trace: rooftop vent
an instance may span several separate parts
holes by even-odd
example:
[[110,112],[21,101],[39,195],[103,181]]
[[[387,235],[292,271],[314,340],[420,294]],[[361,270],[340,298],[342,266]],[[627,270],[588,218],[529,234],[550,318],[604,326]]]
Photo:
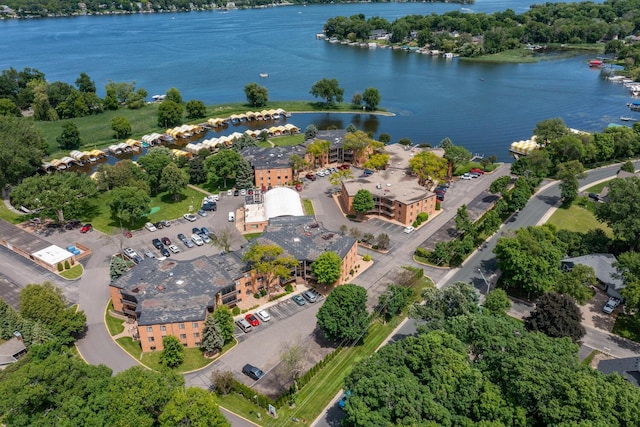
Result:
[[165,288],[161,285],[158,285],[157,287],[157,291],[158,289],[161,293],[164,289]]
[[297,237],[294,237],[293,242],[295,243],[299,243],[300,241],[301,240]]
[[184,282],[184,280],[177,280],[176,283],[178,285],[182,285]]

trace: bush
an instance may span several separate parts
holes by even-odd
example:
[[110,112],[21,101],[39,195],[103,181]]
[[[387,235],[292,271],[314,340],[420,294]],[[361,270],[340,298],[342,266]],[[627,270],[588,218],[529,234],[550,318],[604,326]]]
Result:
[[366,261],[367,262],[371,260],[371,256],[369,254],[365,254],[363,257],[363,261]]
[[267,294],[267,290],[265,289],[261,289],[260,292],[260,296],[266,296]]
[[241,309],[237,306],[234,306],[232,309],[232,315],[235,316],[239,315],[241,313]]
[[428,213],[424,212],[417,214],[417,221],[421,222],[419,223],[426,222],[428,219]]
[[254,298],[258,299],[262,296],[261,295],[260,293],[254,293]]
[[417,228],[420,224],[417,220],[413,222],[412,225],[415,228]]
[[60,261],[57,265],[57,268],[58,272],[62,272],[63,270],[63,266],[61,262]]
[[354,271],[352,268],[349,272],[350,275],[354,275]]
[[286,284],[284,288],[287,293],[289,293],[293,292],[293,286],[290,284]]
[[379,249],[379,245],[372,245],[372,249],[376,250]]
[[70,269],[70,265],[68,260],[65,260],[65,262],[64,266],[65,270]]
[[441,204],[438,200],[436,203],[435,210],[437,211],[441,209]]

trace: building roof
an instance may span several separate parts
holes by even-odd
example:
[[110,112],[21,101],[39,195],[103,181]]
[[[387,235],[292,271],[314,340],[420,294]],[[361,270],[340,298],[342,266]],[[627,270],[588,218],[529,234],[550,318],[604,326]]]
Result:
[[26,352],[26,348],[22,340],[14,337],[4,343],[0,344],[0,365],[6,365],[12,363],[16,361],[18,356],[25,352]]
[[623,280],[618,277],[619,272],[613,264],[618,261],[613,254],[590,254],[582,256],[562,259],[561,263],[578,264],[589,266],[593,268],[597,279],[602,283],[608,285],[616,290],[619,290],[625,287]]
[[304,157],[305,153],[304,147],[298,146],[266,147],[267,148],[255,147],[248,147],[240,151],[241,156],[245,158],[255,170],[290,168],[291,166],[289,157],[294,153]]
[[299,193],[292,189],[285,187],[278,187],[268,191],[264,195],[265,212],[267,220],[268,219],[284,216],[303,216],[304,214],[301,199]]
[[343,259],[356,242],[354,238],[341,235],[326,229],[311,216],[290,217],[284,217],[272,218],[263,234],[251,242],[275,244],[283,248],[285,252],[299,260],[315,261],[322,252],[333,251]]
[[446,152],[441,148],[423,148],[415,146],[407,146],[395,143],[384,146],[384,152],[390,155],[388,164],[390,168],[401,170],[410,171],[409,164],[409,160],[414,157],[417,153],[424,152],[430,152],[438,157],[442,158]]
[[33,253],[31,255],[36,258],[39,259],[49,265],[55,265],[60,262],[62,262],[72,257],[73,255],[72,253],[66,250],[55,245],[51,245],[41,250]]
[[12,224],[4,220],[0,220],[0,240],[5,242],[7,244],[20,249],[28,254],[32,254],[45,249],[51,246],[51,243]]
[[225,293],[235,286],[235,282],[248,269],[237,254],[230,253],[224,255],[204,256],[188,261],[145,259],[110,285],[120,289],[125,298],[130,297],[137,302],[136,312],[139,325],[146,325],[204,320],[206,316],[206,307],[215,308],[215,295],[221,292]]
[[617,373],[635,386],[640,386],[640,357],[631,357],[629,358],[601,360],[598,365],[598,370],[605,374]]
[[306,145],[317,140],[322,140],[331,142],[331,145],[340,147],[343,145],[344,139],[347,133],[346,129],[337,129],[333,130],[322,130],[318,131],[315,137],[304,142],[304,145]]

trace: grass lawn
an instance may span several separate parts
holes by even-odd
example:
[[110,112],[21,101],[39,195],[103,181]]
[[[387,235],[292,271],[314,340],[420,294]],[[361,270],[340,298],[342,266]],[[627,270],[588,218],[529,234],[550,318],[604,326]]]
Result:
[[532,51],[524,48],[509,50],[494,54],[484,55],[472,58],[460,58],[460,60],[475,62],[502,63],[535,63],[540,60],[536,57],[535,57]]
[[565,208],[559,208],[556,211],[547,222],[548,223],[553,225],[558,229],[566,229],[571,231],[575,231],[583,233],[589,230],[599,228],[605,231],[608,237],[613,237],[612,230],[605,224],[599,222],[591,211],[574,203],[574,204],[567,209]]
[[305,215],[309,216],[313,216],[314,214],[314,210],[312,202],[310,199],[303,199],[303,208]]
[[270,138],[270,141],[276,146],[293,146],[298,145],[304,142],[305,137],[303,132],[298,134]]
[[[193,205],[192,213],[201,205],[203,193],[189,187],[183,190],[180,201],[174,202],[171,194],[165,192],[151,198],[151,203],[152,213],[137,219],[133,225],[129,224],[122,224],[122,227],[133,230],[142,228],[147,221],[156,222],[163,219],[172,220],[180,217],[191,210],[188,209]],[[106,192],[99,195],[95,204],[94,208],[84,220],[92,223],[93,227],[107,234],[115,233],[120,227],[120,222],[112,217],[109,205],[112,199],[112,192]]]
[[66,279],[70,280],[74,280],[82,276],[84,269],[83,271],[83,266],[79,263],[78,262],[75,266],[58,274]]
[[631,340],[636,342],[640,342],[640,322],[637,317],[632,316],[620,313],[617,317],[613,329],[613,333],[620,336]]
[[2,219],[13,224],[17,224],[26,220],[27,215],[20,215],[15,213],[7,208],[7,207],[4,203],[0,203],[0,219]]
[[596,350],[593,350],[581,363],[581,365],[589,367],[593,359],[596,355],[600,354],[600,351]]
[[602,182],[586,189],[585,192],[590,193],[594,193],[599,194],[605,187],[609,185],[609,182],[612,180],[608,180],[603,182]]
[[128,353],[133,356],[136,360],[140,360],[140,357],[142,354],[140,343],[136,341],[129,337],[124,337],[116,340],[117,343]]
[[249,241],[255,238],[259,237],[264,233],[260,232],[258,233],[251,233],[245,234],[243,235],[246,240]]
[[105,322],[110,335],[114,336],[124,332],[125,326],[125,320],[120,318],[109,315],[108,311],[113,309],[112,303],[110,303],[105,312]]

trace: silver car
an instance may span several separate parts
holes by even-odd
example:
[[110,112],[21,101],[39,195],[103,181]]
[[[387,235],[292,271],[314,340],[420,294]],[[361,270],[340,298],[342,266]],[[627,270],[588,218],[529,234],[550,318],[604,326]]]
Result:
[[270,314],[265,310],[258,310],[256,314],[259,319],[264,322],[267,322],[271,320]]

